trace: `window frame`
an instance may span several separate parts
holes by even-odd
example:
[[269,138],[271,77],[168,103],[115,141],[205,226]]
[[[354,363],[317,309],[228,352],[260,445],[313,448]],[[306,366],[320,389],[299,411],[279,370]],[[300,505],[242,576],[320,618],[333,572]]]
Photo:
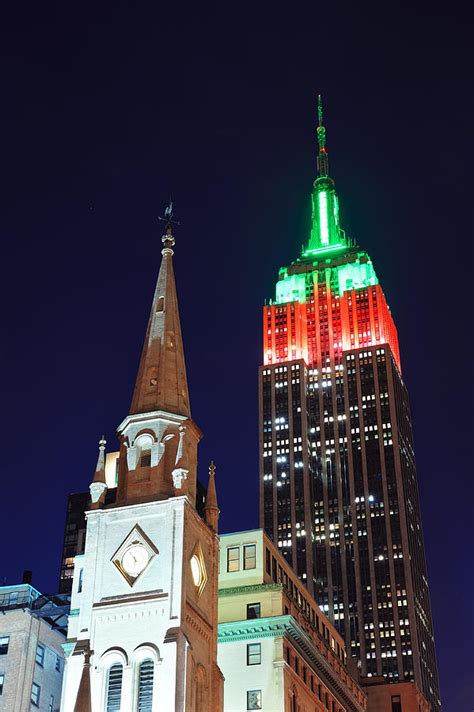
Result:
[[40,700],[41,696],[41,686],[36,683],[33,680],[32,684],[30,701],[35,707],[39,707]]
[[44,668],[45,657],[46,649],[44,645],[40,643],[37,643],[36,651],[35,656],[35,663],[39,665],[40,667]]
[[[262,659],[261,644],[262,643],[258,642],[247,643],[246,652],[246,656],[247,666],[261,665]],[[255,647],[255,649],[258,645],[258,652],[252,652],[250,648]],[[252,661],[250,659],[258,657],[258,662]]]
[[[246,695],[246,702],[247,700],[246,709],[249,710],[259,710],[263,709],[262,702],[262,690],[260,689],[254,689],[250,690],[247,690]],[[258,697],[258,706],[250,706],[250,703],[249,696],[254,693],[257,693]]]
[[[227,573],[234,573],[240,571],[240,546],[228,546],[226,550],[226,557],[227,565],[226,567]],[[237,552],[237,556],[235,559],[231,559],[230,556],[231,552]],[[231,564],[236,562],[237,565],[236,568],[231,568]]]
[[[257,567],[257,561],[256,563],[257,555],[257,547],[255,543],[251,543],[243,545],[243,570],[255,570]],[[247,558],[247,551],[253,549],[253,555]],[[252,566],[246,565],[249,559],[253,562]]]
[[[248,603],[246,607],[247,616],[247,620],[261,619],[261,603],[259,602],[255,602],[253,603]],[[249,616],[250,611],[256,609],[254,608],[258,607],[258,615],[255,615]]]

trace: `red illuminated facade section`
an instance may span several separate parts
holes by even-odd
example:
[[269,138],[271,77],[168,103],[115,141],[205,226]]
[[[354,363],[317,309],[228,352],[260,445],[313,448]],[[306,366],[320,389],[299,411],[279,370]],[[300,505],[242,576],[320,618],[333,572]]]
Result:
[[397,331],[380,285],[378,284],[357,290],[351,290],[340,295],[331,287],[330,274],[328,280],[318,284],[310,284],[308,288],[308,298],[304,303],[292,302],[280,305],[268,305],[263,308],[264,365],[280,363],[293,359],[303,359],[308,366],[321,368],[328,359],[341,364],[344,351],[384,344],[389,344],[400,372],[401,370]]

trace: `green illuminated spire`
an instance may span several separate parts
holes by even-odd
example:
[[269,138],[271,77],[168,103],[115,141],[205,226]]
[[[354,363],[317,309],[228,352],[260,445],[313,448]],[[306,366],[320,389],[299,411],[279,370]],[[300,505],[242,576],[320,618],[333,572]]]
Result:
[[323,112],[321,96],[318,95],[318,117],[317,136],[319,148],[318,159],[318,176],[313,184],[312,203],[312,223],[310,241],[302,256],[309,256],[316,253],[341,249],[347,246],[348,242],[343,230],[339,227],[339,205],[334,182],[328,173],[328,155],[326,147],[326,130],[323,124]]
[[319,147],[318,166],[319,177],[328,177],[328,155],[326,149],[326,130],[323,124],[323,111],[321,95],[318,95],[318,120],[317,135]]

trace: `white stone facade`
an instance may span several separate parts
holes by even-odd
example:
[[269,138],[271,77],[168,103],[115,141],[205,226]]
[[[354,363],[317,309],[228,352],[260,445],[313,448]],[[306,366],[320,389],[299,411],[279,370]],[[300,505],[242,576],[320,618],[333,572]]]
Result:
[[[120,712],[136,712],[138,708],[138,665],[145,659],[153,659],[153,709],[174,712],[196,709],[199,683],[197,669],[201,665],[206,671],[207,685],[210,689],[211,646],[205,642],[200,651],[201,638],[217,634],[211,629],[217,572],[217,540],[190,505],[186,497],[175,497],[170,499],[88,512],[85,555],[76,557],[68,638],[69,652],[61,711],[73,712],[85,657],[80,653],[87,645],[91,652],[90,674],[93,712],[104,712],[107,708],[108,671],[115,662],[123,665]],[[114,555],[138,524],[155,552],[146,568],[132,585],[114,563]],[[190,560],[198,542],[202,548],[204,565],[211,579],[199,596],[191,583]],[[198,629],[189,632],[189,619],[197,621]],[[190,605],[196,609],[190,617]]]

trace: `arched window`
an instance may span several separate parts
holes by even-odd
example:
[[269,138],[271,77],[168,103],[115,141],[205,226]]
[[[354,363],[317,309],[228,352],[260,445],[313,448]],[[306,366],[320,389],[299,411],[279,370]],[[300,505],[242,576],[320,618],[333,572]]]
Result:
[[152,712],[153,696],[154,668],[154,661],[151,659],[145,659],[139,664],[138,681],[138,712]]
[[109,668],[107,676],[107,687],[106,708],[106,712],[120,712],[121,702],[122,683],[123,671],[123,665],[120,663],[115,663]]

